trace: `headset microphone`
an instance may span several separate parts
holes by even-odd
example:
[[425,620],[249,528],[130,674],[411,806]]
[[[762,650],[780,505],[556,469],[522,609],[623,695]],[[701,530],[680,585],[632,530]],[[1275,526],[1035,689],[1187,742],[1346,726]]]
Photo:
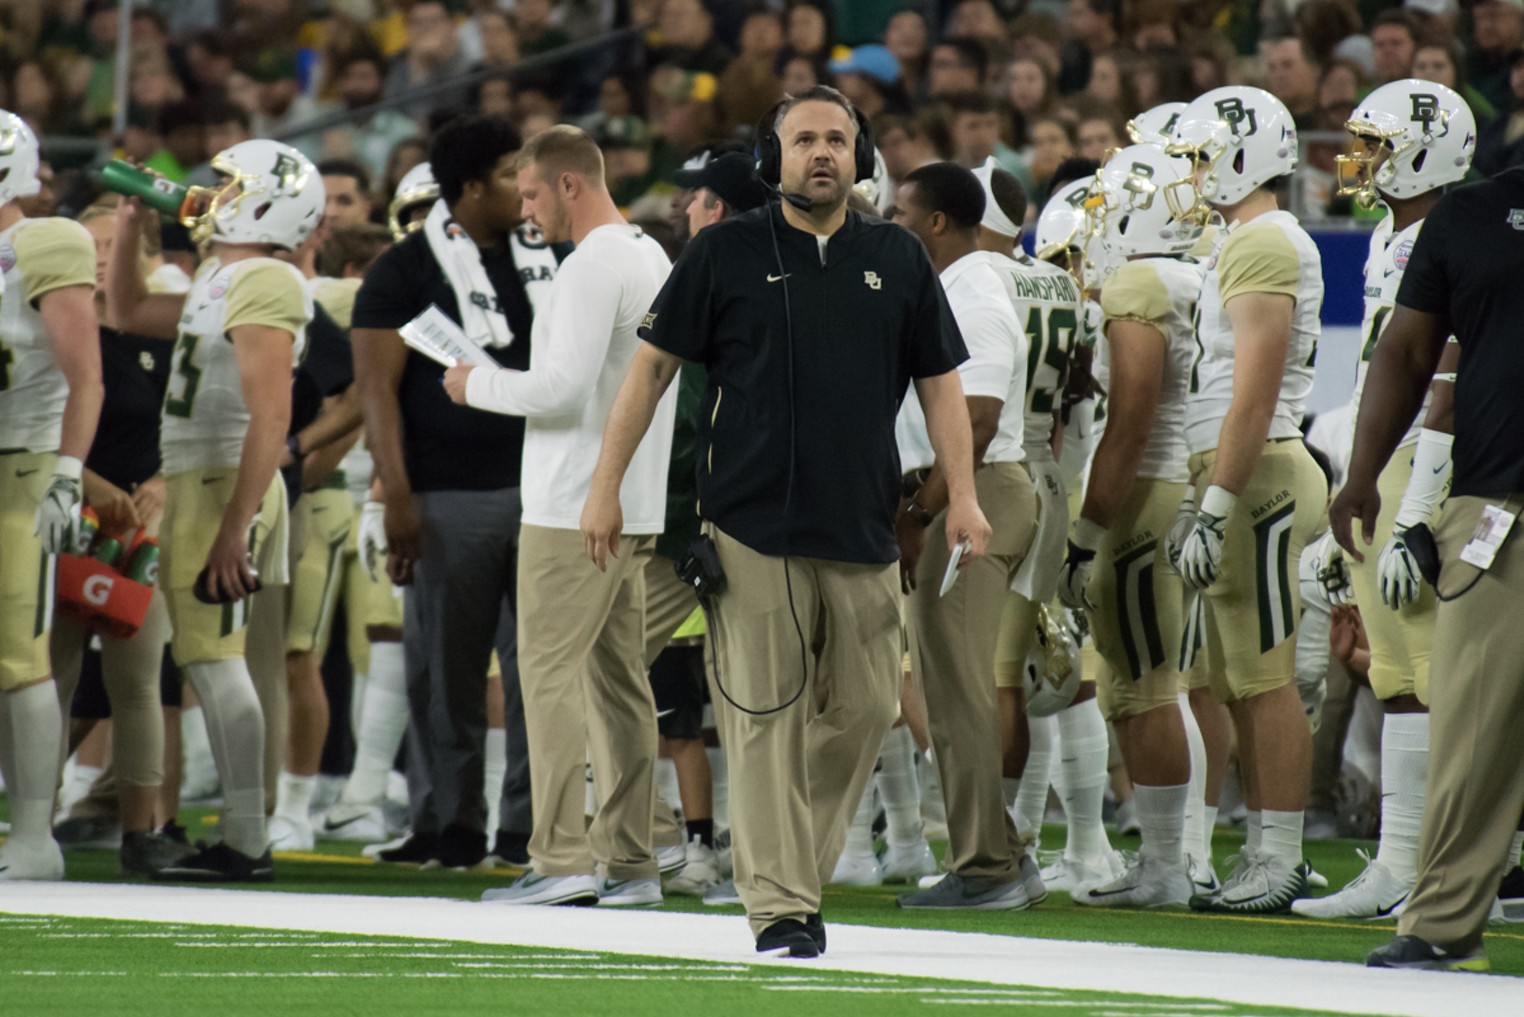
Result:
[[781,199],[802,212],[810,212],[813,208],[813,202],[805,196],[799,194],[784,192],[780,186],[764,182],[764,185]]

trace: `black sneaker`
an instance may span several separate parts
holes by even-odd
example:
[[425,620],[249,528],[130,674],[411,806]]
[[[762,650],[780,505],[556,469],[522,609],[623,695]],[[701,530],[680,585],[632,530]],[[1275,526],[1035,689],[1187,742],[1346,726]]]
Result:
[[491,854],[499,862],[508,866],[524,868],[530,864],[528,849],[529,835],[499,830],[496,834]]
[[159,832],[164,837],[181,845],[190,846],[186,829],[173,820],[166,822]]
[[470,869],[480,865],[487,853],[486,834],[480,831],[475,831],[453,824],[446,827],[439,836],[435,850],[430,860],[424,863],[426,868]]
[[1524,922],[1524,867],[1515,864],[1503,877],[1498,893],[1498,902],[1504,922]]
[[1481,948],[1465,956],[1455,956],[1417,936],[1403,935],[1395,938],[1385,945],[1371,952],[1366,959],[1366,965],[1372,967],[1427,970],[1484,972],[1490,971],[1490,965],[1485,953]]
[[150,831],[133,831],[124,834],[120,854],[121,871],[125,875],[151,875],[169,866],[179,863],[196,852],[184,843],[175,841],[161,833]]
[[815,941],[819,952],[822,956],[826,951],[826,932],[821,913],[817,912],[808,916],[804,924],[806,929]]
[[434,834],[414,833],[396,847],[378,852],[375,856],[379,862],[407,864],[423,864],[434,858],[437,854],[438,836]]
[[273,878],[273,861],[268,848],[259,858],[253,858],[220,842],[209,845],[199,841],[196,849],[191,855],[151,873],[150,878],[157,881],[216,882],[270,882]]
[[[782,919],[769,926],[761,932],[756,941],[756,951],[760,953],[783,951],[790,957],[811,958],[819,956],[821,951],[818,941],[807,925],[795,919]],[[823,926],[820,931],[823,937]]]

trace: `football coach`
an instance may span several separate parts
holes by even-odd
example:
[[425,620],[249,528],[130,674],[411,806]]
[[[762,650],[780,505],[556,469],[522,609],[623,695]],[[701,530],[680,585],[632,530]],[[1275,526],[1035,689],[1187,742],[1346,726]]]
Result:
[[818,86],[781,102],[758,126],[758,174],[780,200],[702,231],[681,257],[644,323],[643,339],[610,416],[581,524],[590,556],[599,567],[619,551],[619,489],[627,465],[682,360],[702,363],[708,374],[698,461],[699,512],[705,526],[694,558],[704,576],[719,692],[716,710],[730,773],[735,880],[759,950],[812,958],[826,948],[820,894],[843,848],[846,826],[872,771],[882,738],[897,717],[902,642],[895,520],[901,483],[893,423],[913,380],[938,461],[947,467],[951,501],[945,526],[949,546],[967,543],[966,557],[983,554],[991,530],[974,496],[970,422],[956,368],[968,355],[929,258],[914,236],[888,223],[866,220],[845,206],[854,182],[872,175],[874,151],[862,116],[836,90]]

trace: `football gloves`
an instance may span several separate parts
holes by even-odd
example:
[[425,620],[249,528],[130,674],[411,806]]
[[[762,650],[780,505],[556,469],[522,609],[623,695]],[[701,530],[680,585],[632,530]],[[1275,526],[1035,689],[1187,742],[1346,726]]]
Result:
[[1179,573],[1181,551],[1186,538],[1194,525],[1197,512],[1194,491],[1189,489],[1178,510],[1176,518],[1164,538],[1166,559],[1172,569]]
[[1355,598],[1349,565],[1343,550],[1336,542],[1332,532],[1327,532],[1314,544],[1312,562],[1314,581],[1312,585],[1324,601],[1333,606],[1346,606],[1354,603]]
[[1178,570],[1187,585],[1195,590],[1206,590],[1217,580],[1221,568],[1226,522],[1238,499],[1236,495],[1219,486],[1211,485],[1206,491],[1192,525],[1180,547]]
[[1060,573],[1058,592],[1061,601],[1072,610],[1095,610],[1097,605],[1093,603],[1087,593],[1092,577],[1097,550],[1106,532],[1104,528],[1082,517],[1076,519],[1070,533],[1067,556]]
[[1416,600],[1421,591],[1421,571],[1406,538],[1409,529],[1429,521],[1448,490],[1452,466],[1451,453],[1454,436],[1425,428],[1421,432],[1413,457],[1412,473],[1395,517],[1393,534],[1381,551],[1377,561],[1378,589],[1383,602],[1394,611]]
[[1382,602],[1392,609],[1397,610],[1417,599],[1421,591],[1422,579],[1419,567],[1407,543],[1407,527],[1398,527],[1381,551],[1377,563],[1379,590]]
[[73,550],[79,526],[82,497],[82,460],[71,456],[59,456],[53,477],[37,508],[33,530],[40,538],[44,554],[56,554]]
[[384,567],[389,547],[384,525],[385,505],[378,501],[367,501],[361,509],[357,533],[357,547],[361,563],[372,581],[379,581],[384,575]]

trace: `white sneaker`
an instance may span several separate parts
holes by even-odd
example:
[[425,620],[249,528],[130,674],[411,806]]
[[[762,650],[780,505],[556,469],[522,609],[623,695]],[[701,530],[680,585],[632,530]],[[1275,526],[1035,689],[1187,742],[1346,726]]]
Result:
[[708,890],[703,894],[702,903],[707,906],[729,906],[740,905],[742,902],[735,887],[733,879],[726,879]]
[[1018,862],[1018,870],[1021,876],[1025,892],[1031,905],[1036,905],[1042,903],[1048,895],[1048,889],[1042,877],[1039,865],[1035,856],[1031,851],[1023,853]]
[[709,890],[721,882],[718,854],[714,848],[704,845],[699,837],[694,836],[686,847],[686,863],[680,872],[666,883],[666,891],[676,894],[701,897]]
[[1316,889],[1327,889],[1330,885],[1326,876],[1313,869],[1310,863],[1304,860],[1299,867],[1309,887]]
[[1147,857],[1141,853],[1132,858],[1122,875],[1107,883],[1093,886],[1071,895],[1075,903],[1089,906],[1147,908],[1186,907],[1193,892],[1193,885],[1186,864],[1172,865]]
[[331,806],[314,826],[314,833],[323,839],[366,844],[374,844],[389,839],[382,806],[378,804],[348,804],[341,801]]
[[666,876],[675,874],[681,871],[687,862],[686,845],[681,844],[659,847],[654,850],[660,874]]
[[509,886],[490,889],[483,893],[481,902],[508,905],[570,905],[587,906],[599,903],[599,880],[592,874],[555,877],[545,876],[529,871]]
[[846,850],[839,859],[830,882],[831,884],[849,886],[880,886],[884,880],[884,873],[876,855],[868,852],[859,853]]
[[1108,849],[1105,854],[1091,858],[1071,858],[1065,855],[1052,864],[1040,870],[1041,879],[1048,889],[1073,894],[1088,887],[1112,881],[1120,876],[1124,867],[1123,861],[1116,851]]
[[1204,894],[1215,892],[1221,885],[1214,866],[1209,858],[1203,858],[1187,855],[1187,869],[1193,884],[1195,893]]
[[327,774],[318,774],[314,788],[310,810],[315,816],[319,817],[338,802],[347,783],[347,777]]
[[302,852],[314,850],[315,842],[314,831],[311,823],[305,819],[297,819],[278,813],[270,819],[268,827],[269,847],[271,851]]
[[1414,883],[1401,880],[1384,864],[1371,858],[1363,849],[1357,851],[1367,864],[1358,876],[1337,893],[1318,899],[1299,899],[1292,902],[1291,909],[1294,914],[1312,918],[1354,918],[1383,919],[1395,917],[1413,889]]
[[881,861],[883,882],[916,882],[923,876],[938,872],[938,863],[932,851],[924,840],[919,840],[907,845],[889,844]]
[[1277,859],[1244,850],[1239,855],[1237,867],[1216,892],[1208,894],[1194,894],[1189,903],[1194,911],[1229,914],[1268,914],[1289,913],[1292,901],[1306,896],[1308,886],[1304,864],[1289,866]]
[[1135,799],[1130,798],[1126,801],[1121,803],[1117,808],[1114,822],[1118,833],[1125,836],[1132,835],[1139,835],[1141,831],[1141,825],[1138,819]]
[[0,853],[0,882],[19,881],[61,881],[65,874],[65,863],[61,848],[49,837],[44,843],[34,846],[21,844],[13,840],[7,841]]
[[411,837],[411,830],[404,830],[396,838],[384,842],[371,844],[364,847],[361,853],[363,857],[375,859],[383,852],[402,847]]
[[659,876],[639,879],[625,880],[604,879],[599,886],[597,905],[607,907],[619,907],[660,905],[663,901],[662,885]]

